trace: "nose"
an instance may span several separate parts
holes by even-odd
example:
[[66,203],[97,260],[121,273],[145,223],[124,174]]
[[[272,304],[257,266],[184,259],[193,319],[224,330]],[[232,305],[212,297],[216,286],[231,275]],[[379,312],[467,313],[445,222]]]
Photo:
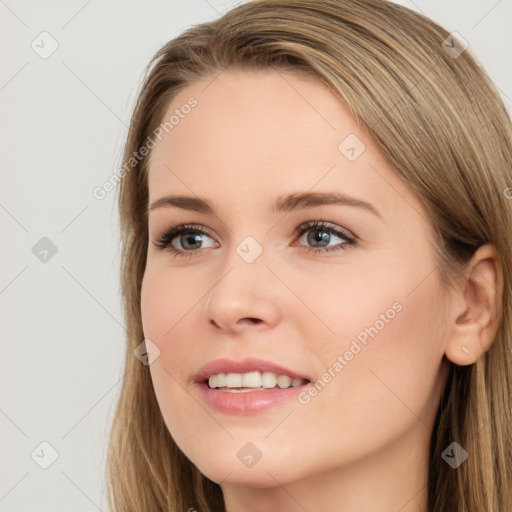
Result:
[[246,329],[256,329],[260,330],[273,327],[278,324],[281,314],[278,297],[281,292],[278,281],[266,265],[266,260],[262,255],[255,261],[248,263],[241,258],[233,251],[232,257],[225,261],[225,266],[220,278],[210,291],[204,309],[207,321],[217,330],[223,330],[229,333],[241,332]]

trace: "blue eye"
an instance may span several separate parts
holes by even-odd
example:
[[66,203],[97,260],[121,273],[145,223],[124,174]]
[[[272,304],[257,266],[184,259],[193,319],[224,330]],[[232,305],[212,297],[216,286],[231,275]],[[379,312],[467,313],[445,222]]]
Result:
[[[165,232],[155,245],[159,249],[166,249],[170,251],[172,255],[190,257],[199,248],[204,248],[196,246],[201,243],[201,236],[210,236],[198,226],[189,224],[187,225],[180,225],[172,228]],[[172,242],[175,238],[183,244],[184,249],[175,248]]]
[[[323,221],[310,221],[300,226],[296,229],[294,234],[301,239],[307,232],[306,242],[314,245],[306,248],[307,252],[323,253],[342,250],[347,246],[356,246],[358,241],[357,237],[347,230]],[[203,241],[203,237],[211,238],[199,225],[187,224],[173,227],[166,231],[154,245],[159,249],[163,250],[166,249],[174,256],[181,257],[189,257],[194,255],[199,249],[206,248],[202,245]],[[331,241],[333,235],[343,241],[333,246],[328,245]],[[212,243],[209,247],[218,247],[217,241]],[[175,239],[181,246],[181,248],[174,245]]]
[[[302,238],[307,232],[306,241],[314,246],[308,249],[308,252],[319,252],[319,253],[343,250],[346,245],[353,246],[357,245],[357,237],[347,230],[323,221],[311,221],[298,227],[295,232],[296,235]],[[333,235],[345,241],[341,244],[339,243],[333,246],[321,246],[325,243],[329,244]]]

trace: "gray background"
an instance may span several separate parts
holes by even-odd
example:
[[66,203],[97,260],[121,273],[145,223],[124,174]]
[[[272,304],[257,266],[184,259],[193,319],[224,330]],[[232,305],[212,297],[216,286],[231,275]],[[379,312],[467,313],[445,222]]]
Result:
[[[119,250],[114,191],[101,201],[94,198],[91,191],[119,170],[122,146],[144,66],[159,47],[190,25],[215,18],[240,2],[231,0],[142,1],[84,0],[40,2],[0,0],[0,31],[2,54],[0,83],[2,184],[0,199],[2,258],[0,265],[1,334],[0,407],[1,438],[0,511],[108,511],[104,473],[106,441],[120,387],[124,339],[118,280]],[[418,0],[399,2],[430,17],[448,29],[461,34],[488,71],[512,112],[512,30],[512,0]],[[39,55],[50,50],[53,39],[59,46],[47,59]],[[40,466],[52,462],[52,449],[59,455],[46,470]]]

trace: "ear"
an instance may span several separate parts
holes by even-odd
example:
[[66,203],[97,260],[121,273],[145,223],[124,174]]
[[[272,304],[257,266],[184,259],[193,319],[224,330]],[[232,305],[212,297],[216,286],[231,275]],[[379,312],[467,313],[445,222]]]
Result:
[[490,244],[485,244],[477,249],[458,280],[452,303],[452,311],[450,317],[450,332],[445,349],[445,356],[455,364],[463,366],[475,363],[477,359],[489,349],[495,337],[501,315],[501,309],[503,289],[503,274],[501,260],[495,247]]

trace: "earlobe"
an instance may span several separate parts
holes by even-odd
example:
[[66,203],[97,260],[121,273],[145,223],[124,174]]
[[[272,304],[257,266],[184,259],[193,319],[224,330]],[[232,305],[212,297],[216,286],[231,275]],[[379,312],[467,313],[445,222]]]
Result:
[[455,364],[463,366],[475,363],[492,345],[499,323],[503,289],[503,274],[501,260],[495,247],[490,244],[486,244],[477,249],[467,265],[463,276],[459,279],[454,299],[453,313],[450,319],[450,333],[445,350],[446,357]]

